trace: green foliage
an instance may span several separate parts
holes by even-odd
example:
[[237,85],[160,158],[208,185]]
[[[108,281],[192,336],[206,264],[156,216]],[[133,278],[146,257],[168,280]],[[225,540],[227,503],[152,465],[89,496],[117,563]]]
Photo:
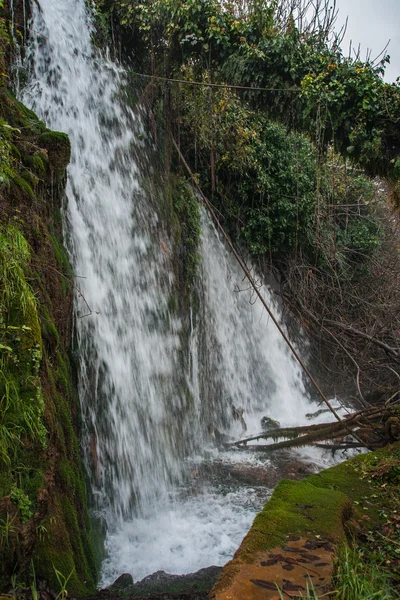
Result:
[[67,576],[63,574],[55,568],[54,567],[55,574],[57,578],[59,590],[55,600],[65,600],[68,596],[68,592],[67,587],[68,583],[72,576],[74,571],[72,570]]
[[176,216],[177,240],[180,248],[179,252],[183,264],[185,283],[189,285],[193,283],[198,273],[200,258],[199,250],[201,230],[200,217],[200,206],[198,200],[190,186],[183,179],[174,179],[168,183],[172,199],[173,210]]
[[16,528],[14,524],[16,516],[12,517],[7,513],[4,519],[0,519],[0,551],[9,551],[11,544],[11,539],[16,532]]
[[13,129],[5,120],[0,118],[0,186],[9,183],[11,179],[15,176],[15,170],[11,139],[12,139],[12,133]]
[[[316,199],[317,156],[312,144],[301,134],[290,132],[281,124],[272,122],[249,108],[234,92],[225,89],[211,92],[208,88],[197,88],[193,91],[185,86],[181,93],[181,114],[183,113],[185,129],[180,134],[189,145],[189,136],[195,140],[197,155],[208,156],[213,153],[215,157],[215,200],[219,202],[224,214],[232,223],[241,223],[240,232],[252,253],[257,256],[294,250],[299,243],[306,244],[313,221]],[[209,188],[209,182],[203,184]]]
[[150,62],[141,66],[148,70],[158,67],[163,75],[174,75],[183,67],[190,67],[196,80],[200,81],[206,77],[211,80],[252,87],[271,88],[282,91],[242,92],[242,97],[247,99],[270,118],[303,130],[315,138],[321,130],[324,146],[333,141],[338,151],[367,168],[370,173],[395,175],[400,153],[399,131],[400,85],[383,83],[382,76],[389,57],[385,56],[378,66],[357,59],[346,58],[338,47],[329,43],[330,31],[316,27],[306,32],[299,31],[293,18],[288,15],[283,20],[279,3],[268,3],[252,0],[244,11],[240,2],[208,0],[146,0],[137,4],[129,0],[120,0],[113,4],[103,2],[103,10],[112,10],[118,16],[123,27],[131,32],[131,37],[142,50],[136,51],[135,56],[148,54]]
[[347,169],[345,165],[332,151],[329,155],[329,164],[323,167],[320,184],[320,209],[325,218],[320,220],[318,227],[319,244],[318,263],[324,275],[329,277],[334,273],[341,278],[344,285],[346,281],[355,283],[361,275],[367,276],[370,261],[381,246],[384,234],[378,214],[380,204],[376,184],[366,177],[351,169]]
[[[219,209],[231,234],[244,241],[254,257],[282,257],[292,252],[302,252],[321,267],[346,272],[349,279],[368,274],[362,263],[381,246],[382,233],[373,208],[368,208],[368,199],[359,202],[360,212],[341,219],[337,208],[332,218],[330,204],[345,205],[345,198],[358,193],[354,182],[353,192],[340,184],[343,194],[329,185],[329,144],[349,160],[362,165],[372,174],[400,174],[399,85],[385,83],[381,79],[388,56],[377,66],[344,57],[340,49],[329,41],[330,32],[316,26],[305,32],[299,31],[292,16],[283,17],[278,3],[250,2],[244,10],[241,2],[208,0],[146,0],[140,3],[123,0],[114,3],[104,0],[97,7],[119,23],[135,43],[136,66],[146,71],[204,84],[199,86],[173,84],[159,87],[164,100],[159,118],[168,113],[169,128],[179,140],[184,155],[198,172],[200,184]],[[262,91],[240,90],[207,87],[210,82],[267,88]]]
[[[310,580],[306,582],[306,587],[305,596],[297,596],[298,600],[319,600],[318,595],[314,587],[313,583],[310,578]],[[279,599],[281,600],[285,600],[285,595],[278,587]]]
[[0,412],[1,416],[0,433],[0,460],[7,464],[11,463],[11,455],[25,437],[44,446],[46,438],[46,432],[43,422],[44,406],[39,377],[39,371],[42,354],[42,343],[37,311],[37,302],[32,290],[26,279],[26,273],[29,266],[30,252],[28,244],[22,234],[13,225],[0,229],[0,278],[3,284],[0,293],[0,347],[1,351],[0,362]]
[[[379,563],[370,560],[366,561],[362,549],[357,546],[350,548],[343,544],[337,557],[336,570],[333,580],[333,591],[328,596],[332,595],[338,600],[394,600],[400,596],[392,589],[389,581],[390,575]],[[306,595],[299,597],[299,600],[318,600],[323,597],[319,597],[315,589],[311,580],[306,586]],[[284,596],[278,588],[279,597],[284,600]]]
[[350,548],[344,545],[339,553],[334,582],[334,587],[338,600],[393,600],[399,597],[391,588],[389,580],[390,574],[378,563],[369,559],[366,562],[362,550],[358,547]]
[[327,141],[333,139],[336,147],[343,155],[355,160],[373,174],[396,174],[397,162],[400,151],[400,130],[397,117],[400,113],[400,86],[396,84],[387,84],[382,81],[383,66],[389,59],[385,57],[378,69],[369,64],[344,58],[339,53],[335,56],[328,56],[322,61],[318,71],[306,75],[301,82],[303,97],[307,99],[309,116],[315,111],[314,107],[319,103],[327,113],[325,137]]
[[17,487],[13,487],[10,493],[10,498],[12,502],[16,505],[20,512],[22,522],[26,522],[33,516],[32,503],[28,496],[23,492],[23,490]]

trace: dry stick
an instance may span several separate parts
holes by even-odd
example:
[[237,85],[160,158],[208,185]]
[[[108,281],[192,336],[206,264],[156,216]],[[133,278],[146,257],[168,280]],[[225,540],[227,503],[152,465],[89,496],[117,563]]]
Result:
[[398,358],[400,357],[400,351],[377,339],[363,332],[348,325],[335,321],[327,319],[325,322],[335,327],[354,334],[361,337],[382,348],[387,352]]
[[339,422],[344,424],[350,435],[353,435],[365,448],[370,449],[364,441],[351,431],[346,422],[342,420],[325,395],[307,367],[282,329],[277,320],[258,289],[254,280],[247,268],[244,262],[234,247],[229,237],[226,233],[219,220],[215,214],[209,201],[202,191],[195,178],[188,164],[184,158],[174,138],[172,138],[173,144],[177,152],[179,157],[186,169],[195,186],[200,194],[218,229],[222,234],[233,254],[259,299],[298,362],[314,386],[324,402],[335,417]]
[[101,312],[93,311],[86,300],[86,299],[82,292],[74,283],[71,279],[67,277],[61,272],[55,268],[47,264],[37,260],[33,259],[33,262],[36,262],[39,266],[47,268],[54,271],[62,277],[72,285],[75,290],[79,293],[79,295],[83,300],[87,307],[90,312],[84,315],[78,316],[78,318],[82,318],[90,316],[94,313],[98,316]]

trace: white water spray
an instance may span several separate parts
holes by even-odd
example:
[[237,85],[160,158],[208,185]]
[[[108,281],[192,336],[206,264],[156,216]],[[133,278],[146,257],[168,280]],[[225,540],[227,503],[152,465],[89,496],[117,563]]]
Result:
[[248,489],[220,493],[218,485],[198,486],[194,495],[185,495],[185,483],[193,472],[193,463],[185,459],[203,446],[203,434],[216,427],[238,434],[232,421],[232,405],[242,407],[249,426],[259,430],[259,416],[266,414],[286,425],[302,422],[310,408],[299,368],[258,303],[252,307],[249,292],[236,291],[243,285],[242,276],[208,220],[203,214],[202,275],[198,290],[200,309],[189,318],[182,316],[191,326],[189,371],[182,374],[182,321],[168,313],[168,301],[174,282],[171,265],[163,249],[168,240],[150,200],[144,195],[139,182],[139,170],[135,163],[136,133],[141,126],[125,99],[125,72],[96,53],[91,44],[91,23],[83,0],[41,0],[40,7],[33,5],[33,23],[29,54],[32,65],[31,79],[22,97],[52,129],[67,132],[72,142],[72,160],[69,168],[65,214],[66,239],[77,283],[89,305],[101,314],[81,318],[86,308],[81,301],[76,303],[76,329],[81,367],[79,389],[84,427],[83,445],[96,509],[107,519],[109,555],[104,565],[102,583],[108,584],[123,571],[130,571],[136,579],[158,569],[188,572],[214,563],[223,564],[231,556],[266,497]]

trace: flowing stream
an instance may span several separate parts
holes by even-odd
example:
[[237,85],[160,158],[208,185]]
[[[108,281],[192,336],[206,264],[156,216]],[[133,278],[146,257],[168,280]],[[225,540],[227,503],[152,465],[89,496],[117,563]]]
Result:
[[[241,273],[204,212],[202,216],[201,269],[197,290],[198,307],[187,315],[170,312],[170,298],[175,282],[170,256],[165,250],[170,242],[153,200],[143,191],[136,156],[141,123],[127,103],[125,71],[100,55],[91,43],[92,26],[84,0],[42,0],[34,5],[28,60],[31,79],[21,95],[23,101],[37,112],[50,128],[68,133],[72,146],[64,211],[65,238],[78,285],[93,313],[87,317],[88,309],[82,298],[76,300],[76,335],[81,367],[79,389],[84,426],[82,446],[91,486],[93,510],[107,522],[107,557],[104,562],[101,585],[110,584],[121,572],[130,571],[136,580],[159,569],[177,573],[191,572],[211,564],[224,564],[232,555],[269,493],[267,489],[218,478],[218,465],[239,462],[257,463],[258,458],[233,452],[222,455],[214,447],[212,434],[215,428],[233,436],[241,436],[243,425],[232,417],[232,406],[242,407],[249,434],[260,430],[260,417],[266,414],[283,425],[305,423],[305,414],[315,409],[307,396],[301,372],[259,303],[254,304]],[[279,316],[279,309],[266,286],[263,293]],[[207,478],[200,475],[208,464]]]

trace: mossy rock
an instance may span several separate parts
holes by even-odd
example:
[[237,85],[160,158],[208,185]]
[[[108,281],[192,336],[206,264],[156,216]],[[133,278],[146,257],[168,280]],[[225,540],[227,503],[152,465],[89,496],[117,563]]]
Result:
[[68,582],[66,587],[70,596],[83,596],[95,591],[95,583],[94,579],[95,573],[91,572],[86,560],[82,544],[82,535],[79,530],[76,510],[70,501],[60,496],[53,499],[51,513],[43,523],[48,535],[37,544],[35,555],[37,577],[45,579],[52,588],[59,591],[59,582],[55,571],[57,570]]
[[71,146],[68,134],[48,130],[40,136],[38,142],[39,146],[47,150],[49,161],[49,165],[58,178],[62,177],[63,173],[70,162],[71,154]]
[[256,517],[252,527],[235,556],[245,561],[252,560],[252,556],[259,550],[264,550],[275,547],[283,543],[287,535],[292,534],[298,535],[307,534],[313,534],[331,538],[338,543],[345,538],[343,523],[351,516],[351,503],[348,497],[340,491],[328,490],[316,487],[306,479],[299,482],[288,480],[282,480],[276,488],[270,500]]
[[48,158],[45,152],[38,151],[31,155],[25,155],[22,159],[23,164],[32,172],[41,179],[43,179],[45,175],[46,169],[46,163],[48,162]]
[[39,180],[38,176],[33,173],[32,171],[28,170],[24,170],[21,174],[22,179],[23,179],[29,184],[33,191],[35,189],[39,181]]
[[24,128],[26,134],[27,129],[33,135],[38,135],[45,131],[46,127],[45,125],[32,110],[16,99],[12,91],[8,88],[3,88],[1,94],[0,103],[1,107],[0,114],[14,127],[19,127]]
[[17,197],[17,200],[28,197],[30,200],[34,200],[35,197],[34,192],[30,184],[21,176],[14,177],[12,182],[13,186],[13,195]]
[[254,563],[261,553],[284,545],[289,535],[294,536],[328,539],[337,547],[346,542],[348,537],[354,535],[354,529],[371,528],[380,521],[380,504],[376,489],[368,478],[368,469],[394,453],[400,453],[400,442],[375,452],[364,454],[298,482],[282,480],[275,489],[270,499],[255,519],[252,526],[232,560],[224,567],[222,575],[211,593],[212,598],[217,596],[231,585],[244,564]]

